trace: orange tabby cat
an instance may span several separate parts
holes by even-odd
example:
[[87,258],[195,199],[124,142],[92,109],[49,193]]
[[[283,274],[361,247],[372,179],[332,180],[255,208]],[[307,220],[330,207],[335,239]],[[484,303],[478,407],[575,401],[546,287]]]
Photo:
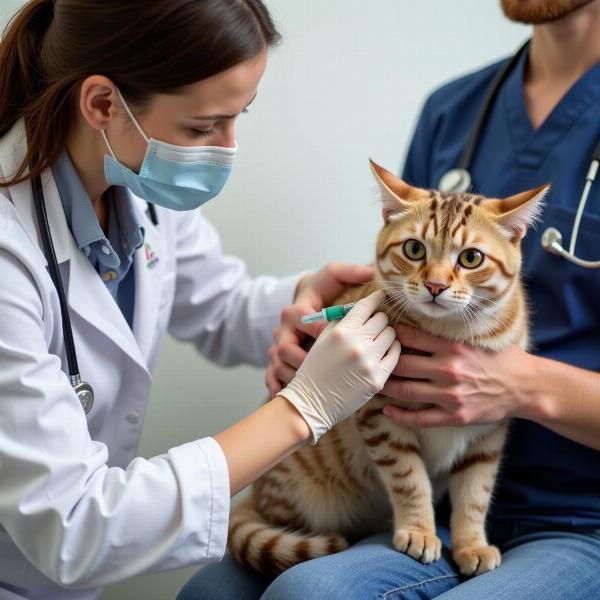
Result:
[[[497,548],[488,544],[484,526],[507,429],[507,422],[473,426],[415,429],[397,425],[380,412],[387,398],[379,395],[313,445],[301,448],[257,481],[248,500],[231,513],[228,547],[237,560],[263,572],[279,571],[306,560],[342,550],[356,537],[387,529],[393,517],[393,546],[426,564],[440,558],[441,543],[435,532],[433,501],[449,488],[452,509],[451,524],[453,557],[463,574],[474,575],[496,568],[502,559]],[[445,193],[414,188],[372,162],[382,193],[384,224],[377,241],[376,282],[348,290],[335,303],[354,302],[380,287],[388,295],[384,308],[393,323],[406,322],[434,334],[490,350],[498,350],[515,343],[526,349],[528,341],[527,310],[520,277],[520,242],[530,224],[537,218],[547,186],[501,200],[470,194]]]

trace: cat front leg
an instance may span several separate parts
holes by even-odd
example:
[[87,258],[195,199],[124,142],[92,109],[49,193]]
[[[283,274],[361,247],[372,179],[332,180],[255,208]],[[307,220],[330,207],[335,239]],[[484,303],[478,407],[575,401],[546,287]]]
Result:
[[496,568],[501,564],[501,556],[497,547],[489,544],[485,531],[485,521],[491,498],[506,435],[507,424],[503,423],[496,429],[471,445],[464,456],[453,466],[449,479],[449,492],[452,506],[451,527],[453,550],[453,557],[461,572],[466,575],[477,575]]
[[440,558],[441,550],[441,540],[436,536],[431,484],[420,454],[420,445],[413,431],[395,424],[380,413],[385,402],[372,402],[357,414],[357,424],[368,453],[376,467],[387,490],[393,510],[394,520],[394,531],[393,544],[396,549],[424,563],[429,563]]

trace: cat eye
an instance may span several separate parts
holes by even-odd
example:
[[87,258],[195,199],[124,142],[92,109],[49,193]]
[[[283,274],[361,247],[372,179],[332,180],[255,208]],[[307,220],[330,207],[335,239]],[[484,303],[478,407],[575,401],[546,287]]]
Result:
[[464,250],[459,256],[458,259],[459,264],[464,267],[468,269],[472,269],[480,266],[483,261],[484,257],[483,253],[476,249],[472,248]]
[[412,260],[420,260],[424,258],[426,253],[425,247],[422,243],[414,239],[410,239],[405,241],[403,247],[404,252],[407,257]]

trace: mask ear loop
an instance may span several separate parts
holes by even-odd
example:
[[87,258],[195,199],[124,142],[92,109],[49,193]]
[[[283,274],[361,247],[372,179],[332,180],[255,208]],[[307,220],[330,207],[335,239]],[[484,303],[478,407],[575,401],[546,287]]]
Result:
[[141,127],[139,123],[133,114],[130,108],[124,99],[119,89],[115,88],[120,100],[124,107],[128,115],[146,142],[149,143],[149,139]]
[[[148,145],[149,139],[141,127],[139,123],[133,114],[130,108],[124,99],[119,89],[120,88],[115,88],[118,96],[129,117],[134,124],[141,135]],[[118,160],[110,144],[106,135],[105,130],[101,130],[101,134],[111,154],[113,159]]]
[[116,161],[118,160],[110,144],[106,135],[105,130],[101,130],[101,134],[108,149],[113,159]]

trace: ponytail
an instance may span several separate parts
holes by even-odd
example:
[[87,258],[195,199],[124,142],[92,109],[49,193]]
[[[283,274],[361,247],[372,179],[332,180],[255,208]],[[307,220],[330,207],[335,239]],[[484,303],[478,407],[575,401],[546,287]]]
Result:
[[[42,126],[38,121],[37,128],[32,121],[31,116],[40,110],[37,108],[45,79],[40,66],[40,59],[44,38],[53,18],[54,0],[32,0],[25,5],[11,20],[4,32],[0,44],[0,137],[4,136],[20,118],[25,118],[28,139],[32,140],[40,137],[36,130]],[[26,159],[10,182],[0,182],[0,187],[21,181],[28,165],[35,163],[33,153],[28,151]],[[33,165],[31,176],[38,174],[42,171],[45,165]],[[35,148],[34,144],[29,144],[29,148]],[[47,120],[43,127],[49,127]]]

